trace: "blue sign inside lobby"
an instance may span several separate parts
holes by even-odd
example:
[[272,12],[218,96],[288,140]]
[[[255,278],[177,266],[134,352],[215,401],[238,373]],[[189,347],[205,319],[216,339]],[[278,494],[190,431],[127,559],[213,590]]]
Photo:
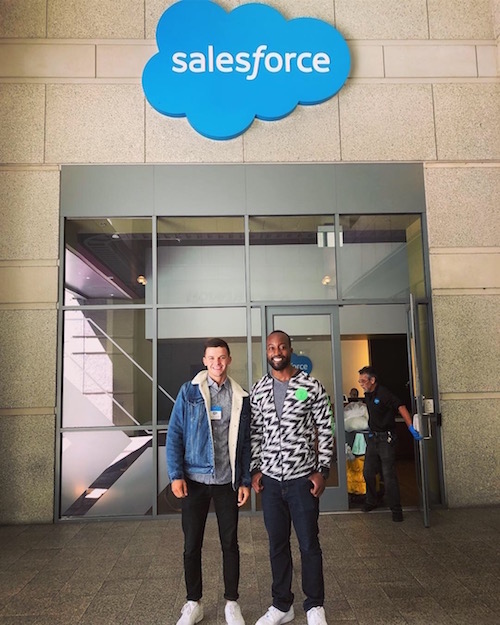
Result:
[[350,69],[350,54],[346,41],[334,27],[319,19],[304,17],[288,20],[275,9],[260,3],[243,4],[229,12],[210,0],[180,0],[165,11],[159,21],[157,29],[158,52],[146,63],[142,78],[143,89],[148,102],[161,114],[172,117],[186,117],[192,127],[201,135],[216,140],[232,139],[245,132],[256,118],[267,121],[279,120],[290,114],[297,106],[318,104],[332,98],[346,82]]

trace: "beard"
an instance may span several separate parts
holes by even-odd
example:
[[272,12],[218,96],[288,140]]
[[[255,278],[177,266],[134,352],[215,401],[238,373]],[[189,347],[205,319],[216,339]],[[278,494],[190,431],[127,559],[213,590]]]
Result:
[[290,364],[291,360],[291,356],[287,356],[289,357],[283,357],[283,359],[282,360],[278,362],[274,362],[272,358],[269,358],[267,361],[270,366],[270,367],[276,371],[282,371],[287,368]]

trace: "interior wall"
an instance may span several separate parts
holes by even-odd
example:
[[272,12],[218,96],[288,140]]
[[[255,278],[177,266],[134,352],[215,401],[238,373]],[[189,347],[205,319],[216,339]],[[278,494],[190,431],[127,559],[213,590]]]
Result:
[[361,396],[364,394],[358,383],[358,371],[363,367],[370,364],[369,356],[368,339],[349,339],[341,338],[342,378],[342,382],[343,386],[342,390],[344,395],[349,396],[350,388],[356,388]]

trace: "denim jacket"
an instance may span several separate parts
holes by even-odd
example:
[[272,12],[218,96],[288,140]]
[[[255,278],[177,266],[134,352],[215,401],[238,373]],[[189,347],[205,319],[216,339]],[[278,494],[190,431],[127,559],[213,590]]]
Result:
[[[207,371],[201,371],[189,382],[183,384],[176,399],[169,423],[166,446],[168,475],[170,480],[185,479],[185,473],[215,474],[214,447],[209,413],[210,409],[210,393],[207,380],[208,375]],[[237,489],[240,485],[251,486],[250,467],[250,407],[249,394],[235,381],[228,376],[232,390],[232,410],[230,419],[228,444],[233,488]]]

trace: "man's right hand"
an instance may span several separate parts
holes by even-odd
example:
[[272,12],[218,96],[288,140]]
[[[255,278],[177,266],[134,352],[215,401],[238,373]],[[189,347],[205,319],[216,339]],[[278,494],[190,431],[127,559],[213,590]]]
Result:
[[173,494],[178,498],[183,498],[187,497],[188,493],[187,482],[183,479],[176,479],[171,482],[171,489]]
[[262,480],[262,472],[256,472],[252,477],[252,487],[256,493],[260,493],[263,489]]

